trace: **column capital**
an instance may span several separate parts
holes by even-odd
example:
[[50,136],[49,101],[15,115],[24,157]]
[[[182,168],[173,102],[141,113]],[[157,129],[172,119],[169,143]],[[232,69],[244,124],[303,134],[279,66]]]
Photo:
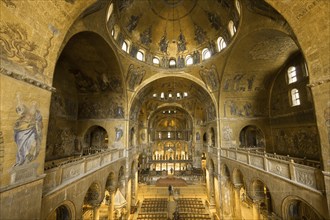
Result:
[[238,190],[240,190],[242,188],[243,184],[233,184],[235,189]]
[[92,201],[89,202],[92,207],[95,208],[99,208],[101,204],[101,202],[99,201],[94,201],[96,200]]
[[261,202],[263,202],[263,198],[253,198],[253,203],[259,205],[260,205]]
[[108,190],[110,194],[115,193],[116,189],[116,187],[114,186],[107,186],[106,188],[107,192]]

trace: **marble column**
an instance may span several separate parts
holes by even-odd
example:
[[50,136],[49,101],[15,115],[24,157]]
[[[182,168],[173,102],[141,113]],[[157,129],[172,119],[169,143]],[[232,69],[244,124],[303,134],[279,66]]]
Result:
[[132,205],[135,206],[136,200],[136,170],[134,169],[132,174],[131,185],[131,207]]
[[116,191],[112,190],[110,192],[109,190],[110,196],[110,202],[108,208],[108,220],[113,220],[114,218],[114,200],[115,192]]
[[241,208],[241,207],[240,190],[242,186],[243,185],[240,185],[237,184],[235,185],[234,186],[235,203],[235,219],[242,219]]
[[215,202],[214,195],[215,197],[214,190],[214,172],[213,168],[209,167],[209,183],[210,189],[209,193],[210,191],[209,199],[210,197],[209,203],[210,201],[210,207],[213,208],[215,207]]
[[260,220],[260,206],[261,200],[259,199],[254,199],[252,204],[253,218],[255,220]]
[[100,206],[101,205],[97,204],[93,206],[93,220],[99,220],[99,210]]

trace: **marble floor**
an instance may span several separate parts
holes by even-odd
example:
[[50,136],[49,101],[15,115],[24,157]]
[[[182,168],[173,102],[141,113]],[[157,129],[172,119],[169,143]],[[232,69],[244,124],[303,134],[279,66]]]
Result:
[[206,188],[205,184],[187,185],[189,186],[181,187],[173,187],[173,195],[169,195],[168,188],[169,187],[158,187],[154,185],[139,184],[137,198],[139,201],[139,206],[137,210],[137,212],[130,216],[130,219],[135,220],[136,220],[140,211],[141,207],[141,205],[144,199],[153,198],[167,198],[169,202],[168,205],[168,217],[172,218],[176,207],[175,199],[184,198],[197,198],[202,200],[204,204],[207,197]]

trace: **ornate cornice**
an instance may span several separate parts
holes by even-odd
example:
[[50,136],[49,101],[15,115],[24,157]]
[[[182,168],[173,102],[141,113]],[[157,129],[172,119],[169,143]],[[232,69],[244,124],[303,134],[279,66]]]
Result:
[[56,90],[55,88],[37,80],[29,77],[30,76],[24,75],[22,75],[12,71],[10,71],[4,68],[0,68],[0,73],[13,78],[17,80],[19,80],[28,83],[32,85],[48,91],[55,92]]

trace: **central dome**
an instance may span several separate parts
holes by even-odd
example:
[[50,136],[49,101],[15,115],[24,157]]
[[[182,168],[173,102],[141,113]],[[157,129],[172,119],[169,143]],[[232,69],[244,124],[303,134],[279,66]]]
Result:
[[218,0],[121,0],[117,0],[111,7],[114,16],[109,16],[110,30],[119,45],[120,48],[125,41],[127,44],[127,53],[134,57],[138,51],[142,51],[146,55],[157,57],[160,61],[164,58],[177,60],[197,52],[201,55],[203,48],[208,48],[211,55],[221,50],[217,46],[217,41],[220,36],[226,44],[230,43],[232,37],[235,32],[231,33],[231,27],[236,31],[239,21],[239,12],[238,1]]
[[165,0],[161,1],[149,0],[149,3],[150,7],[154,13],[162,19],[166,20],[167,21],[176,21],[182,19],[188,15],[190,14],[197,4],[197,0]]

